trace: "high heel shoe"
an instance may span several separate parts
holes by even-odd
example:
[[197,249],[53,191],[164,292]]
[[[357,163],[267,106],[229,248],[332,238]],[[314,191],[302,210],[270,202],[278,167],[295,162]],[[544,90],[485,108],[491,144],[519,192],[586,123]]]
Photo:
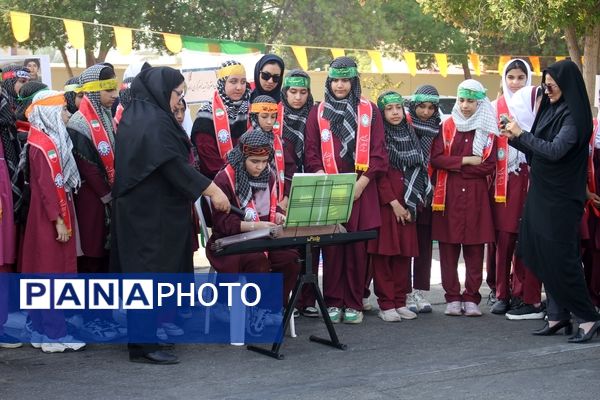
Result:
[[556,334],[560,330],[564,328],[564,335],[568,335],[572,334],[573,327],[570,320],[561,320],[553,326],[551,328],[547,320],[545,324],[541,329],[535,330],[531,333],[534,335],[541,336],[548,336]]
[[581,328],[579,328],[577,334],[568,339],[568,343],[583,343],[588,341],[592,339],[596,334],[600,334],[600,321],[596,321],[587,333],[584,333],[584,330]]

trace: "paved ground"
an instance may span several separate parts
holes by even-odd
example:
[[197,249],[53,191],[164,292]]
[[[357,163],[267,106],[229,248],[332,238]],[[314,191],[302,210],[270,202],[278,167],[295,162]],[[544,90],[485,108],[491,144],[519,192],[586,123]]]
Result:
[[[286,359],[279,361],[240,348],[227,345],[181,345],[175,350],[182,362],[171,367],[128,363],[125,345],[89,345],[87,350],[79,353],[46,355],[28,346],[13,350],[0,350],[0,399],[162,399],[512,399],[597,398],[600,393],[600,338],[582,345],[568,344],[562,335],[538,338],[529,334],[531,330],[540,326],[542,321],[513,322],[489,313],[489,306],[481,306],[485,313],[482,318],[448,317],[443,315],[443,293],[438,283],[432,287],[431,297],[435,304],[433,313],[419,316],[417,320],[392,324],[383,322],[371,311],[361,326],[335,325],[341,340],[349,346],[345,352],[308,341],[310,334],[326,335],[325,325],[318,320],[303,318],[296,319],[298,338],[287,338],[283,347]],[[434,272],[433,283],[438,275]]]

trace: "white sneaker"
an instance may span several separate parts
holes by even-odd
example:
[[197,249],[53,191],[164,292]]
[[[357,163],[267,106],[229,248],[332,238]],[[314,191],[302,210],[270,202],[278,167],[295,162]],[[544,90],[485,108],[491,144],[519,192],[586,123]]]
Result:
[[411,311],[414,313],[417,313],[418,311],[418,307],[417,302],[415,298],[414,293],[409,293],[411,294],[407,294],[406,299],[406,307]]
[[166,341],[168,340],[168,336],[164,328],[157,328],[156,332],[156,336],[159,340]]
[[405,306],[406,307],[396,308],[395,310],[399,316],[403,319],[411,320],[417,318],[417,314],[409,309],[409,308]]
[[373,307],[369,301],[369,299],[367,298],[363,298],[362,301],[363,307],[363,311],[370,311],[374,308]]
[[447,304],[445,312],[445,315],[454,316],[461,316],[462,314],[461,302],[459,301],[454,301]]
[[[428,313],[432,312],[432,307],[431,303],[426,300],[421,290],[415,290],[413,293],[413,297],[417,307],[417,312],[420,313]],[[413,311],[414,312],[415,311],[411,309],[411,311]]]
[[42,347],[42,343],[46,341],[47,342],[48,340],[44,338],[44,336],[38,332],[34,330],[31,333],[30,340],[31,346],[34,348],[39,349]]
[[45,353],[58,353],[80,351],[85,349],[86,344],[82,342],[78,342],[72,336],[68,335],[67,336],[60,338],[50,342],[45,342],[41,344],[41,350]]
[[168,336],[180,336],[184,335],[184,332],[182,328],[173,323],[162,323],[162,328]]
[[378,314],[379,318],[386,322],[400,322],[401,320],[401,316],[397,313],[395,309],[390,309],[386,310],[380,310]]
[[479,307],[476,303],[472,302],[465,302],[464,305],[464,310],[465,316],[473,317],[477,317],[482,316],[482,313]]

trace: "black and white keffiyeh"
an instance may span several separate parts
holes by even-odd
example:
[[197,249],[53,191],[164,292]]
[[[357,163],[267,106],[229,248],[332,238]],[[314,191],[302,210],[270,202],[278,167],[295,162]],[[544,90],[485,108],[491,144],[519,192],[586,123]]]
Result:
[[[250,85],[246,83],[246,89],[241,99],[237,101],[233,101],[225,92],[225,83],[228,77],[222,77],[217,80],[217,90],[227,110],[230,124],[233,124],[240,120],[246,120],[249,108],[250,90]],[[196,116],[212,119],[212,114],[213,108],[212,101],[209,101],[202,103]],[[222,68],[233,65],[241,65],[241,63],[233,60],[228,60],[221,64],[220,68]]]
[[78,110],[78,108],[75,101],[77,94],[74,90],[66,90],[73,85],[79,85],[79,77],[77,76],[69,79],[65,82],[65,91],[64,96],[66,100],[68,110],[71,114],[75,114]]
[[[268,103],[272,104],[277,105],[277,102],[271,97],[267,95],[260,95],[252,99],[250,103],[250,108],[252,108],[252,104],[263,103]],[[259,127],[258,117],[258,113],[252,112],[250,112],[249,117],[250,117],[250,121],[253,129],[255,129]],[[268,132],[271,134],[272,136],[272,132]]]
[[269,182],[272,172],[270,166],[264,169],[258,177],[254,177],[249,174],[246,169],[245,162],[248,157],[249,152],[256,151],[261,149],[268,150],[264,152],[269,155],[269,166],[273,156],[272,140],[266,132],[259,128],[248,131],[240,137],[237,146],[230,151],[227,156],[228,163],[231,165],[235,172],[235,192],[240,202],[242,208],[246,207],[252,198],[254,192],[261,190],[267,190],[269,186]]
[[432,143],[434,138],[439,134],[441,121],[438,103],[430,102],[435,106],[435,111],[430,118],[425,121],[421,120],[417,115],[416,110],[418,105],[424,102],[422,101],[415,100],[415,95],[422,95],[436,97],[439,99],[439,94],[436,88],[431,85],[422,85],[415,92],[413,98],[408,104],[409,111],[414,129],[420,141],[423,152],[425,166],[429,164]]
[[[432,193],[432,189],[427,172],[427,167],[420,141],[415,131],[405,118],[397,125],[390,124],[384,117],[385,139],[385,145],[388,152],[390,163],[393,168],[403,171],[405,188],[404,193],[404,201],[414,221],[416,217],[418,206],[426,204]],[[381,94],[380,98],[387,95],[396,92],[388,91]]]
[[[305,129],[308,115],[314,104],[314,99],[308,87],[308,98],[306,103],[299,109],[292,108],[287,100],[287,92],[290,87],[282,86],[282,99],[284,107],[283,130],[283,137],[293,143],[295,153],[300,164],[303,164],[304,150],[304,143]],[[285,77],[302,77],[310,79],[308,74],[301,70],[296,69],[288,72]]]
[[[328,77],[325,84],[325,104],[323,113],[323,117],[329,121],[333,134],[337,136],[340,140],[342,145],[340,156],[353,164],[355,160],[355,139],[357,127],[357,109],[361,95],[361,88],[359,76],[350,79],[351,81],[351,89],[349,95],[343,99],[337,99],[331,89],[332,78]],[[331,62],[330,68],[357,67],[356,62],[350,58],[346,57],[339,57]]]

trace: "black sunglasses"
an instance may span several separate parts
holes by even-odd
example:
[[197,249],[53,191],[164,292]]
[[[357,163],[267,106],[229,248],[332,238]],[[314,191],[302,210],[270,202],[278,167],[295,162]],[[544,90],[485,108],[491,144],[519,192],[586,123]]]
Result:
[[281,79],[281,75],[277,74],[272,74],[268,72],[262,71],[260,73],[262,79],[266,80],[264,81],[270,81],[268,80],[272,79],[274,83],[279,83],[280,79]]
[[558,85],[552,84],[541,83],[542,90],[545,92],[547,91],[550,94],[554,92],[555,88],[558,88]]

